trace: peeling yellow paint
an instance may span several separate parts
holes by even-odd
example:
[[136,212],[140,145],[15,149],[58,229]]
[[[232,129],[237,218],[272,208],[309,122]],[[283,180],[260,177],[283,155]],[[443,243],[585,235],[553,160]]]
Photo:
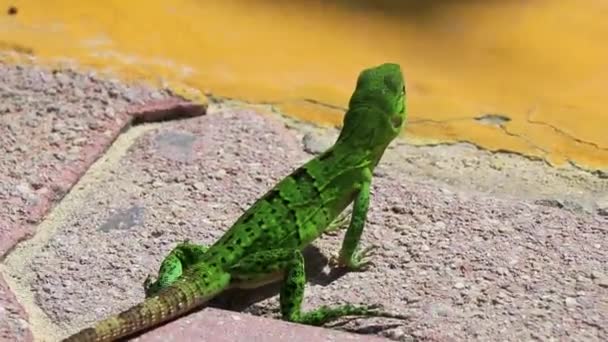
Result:
[[[569,161],[592,168],[605,168],[608,164],[608,116],[605,93],[608,88],[608,45],[604,43],[608,33],[608,2],[596,0],[583,2],[571,0],[503,1],[458,0],[414,1],[367,0],[333,1],[295,0],[278,6],[276,1],[260,0],[203,1],[189,0],[78,1],[74,0],[15,0],[11,2],[0,0],[0,49],[32,53],[41,64],[72,60],[82,65],[116,73],[127,79],[143,79],[164,83],[181,90],[191,88],[248,101],[274,103],[281,110],[291,115],[323,123],[337,123],[351,93],[357,73],[364,67],[386,61],[402,63],[408,82],[410,120],[407,133],[423,139],[447,141],[467,141],[492,150],[507,150],[544,158],[557,166]],[[473,118],[487,113],[500,114],[512,119],[501,127],[484,125]],[[9,5],[17,6],[17,15],[7,15]]]

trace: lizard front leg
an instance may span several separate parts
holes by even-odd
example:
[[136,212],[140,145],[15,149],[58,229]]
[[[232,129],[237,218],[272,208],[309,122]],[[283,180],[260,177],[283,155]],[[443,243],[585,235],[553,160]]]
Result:
[[150,297],[156,294],[161,290],[167,287],[179,279],[183,272],[185,270],[192,265],[196,264],[209,247],[190,243],[188,240],[177,245],[164,259],[161,263],[156,281],[153,281],[150,275],[145,279],[144,284],[145,296]]
[[237,287],[246,288],[255,283],[265,283],[267,279],[279,279],[283,273],[283,282],[280,292],[280,302],[282,318],[288,321],[304,324],[317,326],[344,316],[362,316],[383,317],[402,318],[401,316],[380,311],[377,306],[358,306],[349,304],[332,307],[326,306],[306,312],[302,312],[301,305],[303,301],[306,278],[305,274],[304,259],[302,253],[296,249],[274,249],[253,254],[244,258],[231,268],[231,276]]
[[352,211],[348,210],[345,210],[337,216],[328,226],[323,232],[325,234],[330,235],[334,235],[337,231],[345,228],[348,227],[349,223],[350,216],[352,215]]
[[361,183],[360,189],[354,201],[350,224],[346,232],[337,261],[338,265],[347,267],[353,270],[361,270],[366,268],[370,262],[367,258],[371,255],[372,247],[361,250],[358,249],[360,240],[364,227],[369,207],[371,183],[371,171],[368,170],[368,179]]

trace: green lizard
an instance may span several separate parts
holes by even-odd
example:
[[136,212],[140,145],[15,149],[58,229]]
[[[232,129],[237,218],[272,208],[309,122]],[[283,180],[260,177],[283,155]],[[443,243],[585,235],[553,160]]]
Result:
[[191,311],[229,288],[253,288],[279,280],[283,281],[280,293],[280,306],[282,318],[288,321],[312,325],[320,325],[343,316],[371,316],[394,317],[399,316],[380,311],[377,306],[344,305],[332,307],[325,306],[308,312],[301,312],[305,284],[304,261],[301,250],[329,229],[346,207],[353,203],[351,219],[336,261],[341,266],[354,270],[364,270],[369,264],[370,249],[359,250],[358,246],[365,222],[369,204],[372,173],[388,145],[400,132],[406,120],[405,87],[400,65],[387,63],[361,71],[344,119],[343,127],[334,145],[287,176],[253,204],[219,240],[209,247],[183,242],[173,249],[161,264],[157,280],[153,282],[149,276],[144,283],[146,300],[119,314],[98,322],[95,326],[82,330],[63,341],[110,341],[147,329]]

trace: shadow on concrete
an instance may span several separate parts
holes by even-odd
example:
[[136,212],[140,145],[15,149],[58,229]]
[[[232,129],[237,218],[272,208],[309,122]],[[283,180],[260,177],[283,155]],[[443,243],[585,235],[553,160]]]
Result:
[[[366,11],[372,13],[385,15],[388,17],[393,17],[397,16],[407,20],[424,21],[425,19],[432,20],[435,13],[439,12],[443,12],[451,7],[472,5],[476,5],[480,3],[486,3],[492,5],[496,2],[510,2],[514,0],[337,0],[320,2],[319,0],[292,0],[289,5],[292,6],[300,6],[304,8],[311,5],[315,7],[323,6],[332,7],[340,7],[347,11]],[[264,0],[257,0],[260,2],[272,3],[276,5],[276,1]]]
[[[282,282],[275,283],[252,289],[234,289],[221,294],[210,302],[209,306],[221,309],[236,311],[241,311],[258,302],[262,301],[278,294],[280,290]],[[327,286],[347,273],[347,270],[340,268],[331,268],[330,272],[323,271],[329,262],[328,258],[315,246],[308,246],[303,252],[305,259],[305,264],[307,284],[314,284]]]
[[[209,304],[210,307],[233,311],[241,312],[256,303],[262,301],[278,294],[282,283],[281,281],[258,288],[245,290],[236,289],[228,291],[213,299]],[[329,259],[315,246],[308,246],[303,252],[305,258],[306,270],[307,284],[316,284],[326,286],[345,275],[348,271],[343,268],[330,267],[330,272],[323,271],[329,263]],[[324,327],[339,329],[343,331],[360,334],[376,334],[383,331],[401,326],[403,322],[390,324],[379,324],[371,323],[364,326],[354,326],[348,325],[349,322],[362,317],[353,317],[349,318],[343,318],[334,322],[329,323]],[[280,309],[278,306],[272,309],[273,313],[280,316]],[[255,311],[251,312],[256,315],[261,315],[265,312]],[[327,303],[327,305],[331,305],[335,303]]]

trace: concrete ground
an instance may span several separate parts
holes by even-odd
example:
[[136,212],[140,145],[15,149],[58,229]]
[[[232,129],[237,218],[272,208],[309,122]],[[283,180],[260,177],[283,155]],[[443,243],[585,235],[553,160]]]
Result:
[[[185,102],[169,91],[124,83],[74,71],[0,65],[0,256],[0,340],[54,341],[105,316],[129,307],[143,298],[142,281],[148,273],[155,273],[161,259],[176,243],[187,238],[200,243],[210,244],[226,230],[247,206],[285,174],[332,143],[337,131],[297,122],[274,113],[271,107],[246,105],[214,98],[208,106]],[[342,233],[325,236],[306,251],[309,277],[304,307],[308,309],[331,303],[377,303],[410,317],[406,320],[382,319],[354,319],[330,325],[331,330],[299,326],[272,319],[278,317],[277,287],[226,294],[212,303],[217,309],[204,309],[138,337],[141,342],[174,338],[197,340],[295,340],[317,336],[319,340],[369,340],[383,338],[401,341],[528,340],[608,340],[608,175],[569,167],[555,170],[542,161],[513,154],[490,153],[465,144],[417,147],[402,139],[391,146],[377,170],[363,244],[379,246],[372,269],[359,273],[338,274],[327,265],[327,258],[338,251]]]

